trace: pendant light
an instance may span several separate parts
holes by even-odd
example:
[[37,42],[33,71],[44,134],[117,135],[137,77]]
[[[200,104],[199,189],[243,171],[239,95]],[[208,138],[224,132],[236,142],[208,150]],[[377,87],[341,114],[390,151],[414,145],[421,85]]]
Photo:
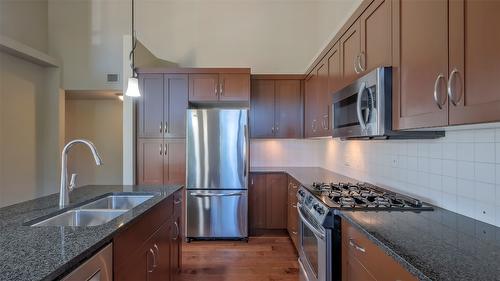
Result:
[[129,59],[131,60],[132,75],[133,76],[128,79],[128,84],[127,89],[125,95],[131,97],[139,97],[141,96],[139,88],[139,84],[137,74],[135,70],[134,60],[135,58],[135,54],[134,54],[137,44],[137,40],[134,27],[134,0],[132,0],[132,49],[129,55]]

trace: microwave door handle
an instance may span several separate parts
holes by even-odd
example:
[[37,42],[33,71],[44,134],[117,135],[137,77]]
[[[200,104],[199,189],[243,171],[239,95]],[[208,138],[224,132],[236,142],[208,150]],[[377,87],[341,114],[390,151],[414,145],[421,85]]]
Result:
[[324,233],[321,232],[316,229],[305,217],[302,213],[301,209],[300,209],[302,205],[299,202],[297,205],[297,209],[299,216],[301,220],[319,239],[324,240],[325,240],[325,236]]
[[362,97],[366,89],[366,84],[367,83],[363,82],[360,87],[358,91],[357,104],[357,116],[362,130],[365,130],[366,128],[366,124],[363,117],[362,112],[361,105]]

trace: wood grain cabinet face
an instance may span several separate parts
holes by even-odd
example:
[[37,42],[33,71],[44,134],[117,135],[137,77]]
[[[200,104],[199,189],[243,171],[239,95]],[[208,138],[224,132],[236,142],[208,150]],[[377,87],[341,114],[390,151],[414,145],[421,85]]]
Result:
[[363,13],[360,18],[360,39],[361,47],[358,61],[360,73],[362,75],[380,66],[392,66],[392,45],[391,22],[391,0],[375,0]]
[[218,101],[219,97],[219,74],[189,74],[189,101],[194,102],[203,102]]
[[275,137],[280,138],[301,138],[303,134],[302,132],[303,128],[303,107],[301,85],[301,80],[275,80]]
[[449,64],[450,102],[449,123],[452,125],[500,121],[500,94],[496,82],[500,76],[500,34],[499,27],[500,1],[486,1],[454,0],[449,2],[449,9],[450,47],[449,52],[450,60]]
[[[332,48],[327,55],[328,71],[328,92],[332,94],[332,96],[336,92],[342,88],[342,77],[341,66],[339,46],[337,42]],[[328,100],[328,104],[331,108],[332,101],[333,100]],[[331,114],[331,111],[328,112]]]
[[359,66],[359,57],[361,44],[360,39],[360,24],[359,20],[353,24],[339,40],[339,46],[341,54],[341,66],[343,81],[345,85],[352,82],[358,78]]
[[246,74],[229,74],[222,73],[220,76],[219,89],[220,101],[248,101],[250,98],[250,75]]
[[186,110],[188,107],[188,75],[184,74],[170,74],[164,76],[165,89],[164,104],[164,114],[165,118],[164,123],[164,132],[166,138],[182,138],[186,136]]
[[163,139],[138,139],[137,144],[137,172],[138,178],[137,180],[139,184],[162,185],[164,177],[163,172],[164,159],[163,154],[164,147],[163,146]]
[[274,122],[275,100],[274,90],[275,88],[275,80],[259,79],[252,79],[252,94],[250,112],[251,119],[250,122],[250,134],[252,138],[270,138],[274,137]]
[[157,138],[161,138],[163,135],[164,123],[163,125],[164,117],[164,112],[163,108],[164,100],[164,89],[163,74],[144,74],[139,76],[139,83],[142,95],[138,100],[137,112],[138,116],[137,131],[138,137]]
[[331,94],[328,89],[328,78],[329,74],[328,67],[329,67],[327,58],[325,58],[319,65],[317,72],[317,78],[316,93],[317,97],[316,116],[317,121],[316,132],[314,135],[318,137],[329,136],[331,135],[330,116],[330,110],[332,101]]
[[185,181],[186,173],[185,175],[186,167],[186,148],[185,139],[169,139],[165,140],[164,147],[164,180],[163,184],[183,184]]
[[446,90],[446,81],[448,81],[448,1],[444,0],[424,1],[400,0],[393,2],[393,74],[393,125],[395,129],[404,129],[425,127],[444,126],[448,125],[448,108]]
[[317,110],[319,102],[318,97],[317,91],[318,79],[317,72],[317,68],[315,68],[310,75],[306,78],[305,83],[305,119],[304,129],[306,138],[311,137],[317,136],[319,128],[318,125]]
[[287,229],[289,234],[295,247],[298,252],[298,230],[299,220],[297,206],[297,192],[300,184],[290,177],[288,177],[288,198]]
[[264,174],[251,173],[250,176],[249,190],[248,194],[249,218],[249,225],[250,231],[257,229],[266,229],[266,175]]

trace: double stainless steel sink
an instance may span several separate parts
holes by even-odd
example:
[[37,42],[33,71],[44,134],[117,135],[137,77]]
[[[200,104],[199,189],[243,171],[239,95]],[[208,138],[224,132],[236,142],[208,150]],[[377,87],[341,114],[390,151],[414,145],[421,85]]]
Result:
[[123,214],[129,210],[152,198],[154,195],[118,195],[114,194],[105,197],[96,199],[84,205],[71,209],[59,214],[50,217],[41,221],[30,225],[32,226],[95,226],[104,224]]

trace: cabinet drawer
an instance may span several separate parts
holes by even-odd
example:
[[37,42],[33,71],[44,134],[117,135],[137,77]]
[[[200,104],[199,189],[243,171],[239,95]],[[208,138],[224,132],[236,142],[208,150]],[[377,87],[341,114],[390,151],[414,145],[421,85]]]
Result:
[[348,258],[353,257],[357,259],[376,280],[399,280],[403,281],[418,280],[392,258],[385,253],[376,245],[372,242],[363,234],[356,229],[351,225],[343,220],[341,225],[343,249],[342,258]]
[[132,255],[141,248],[144,243],[171,217],[173,208],[173,196],[169,196],[150,210],[137,219],[127,230],[117,235],[114,239],[114,261],[115,267],[126,262],[129,258],[130,255]]

